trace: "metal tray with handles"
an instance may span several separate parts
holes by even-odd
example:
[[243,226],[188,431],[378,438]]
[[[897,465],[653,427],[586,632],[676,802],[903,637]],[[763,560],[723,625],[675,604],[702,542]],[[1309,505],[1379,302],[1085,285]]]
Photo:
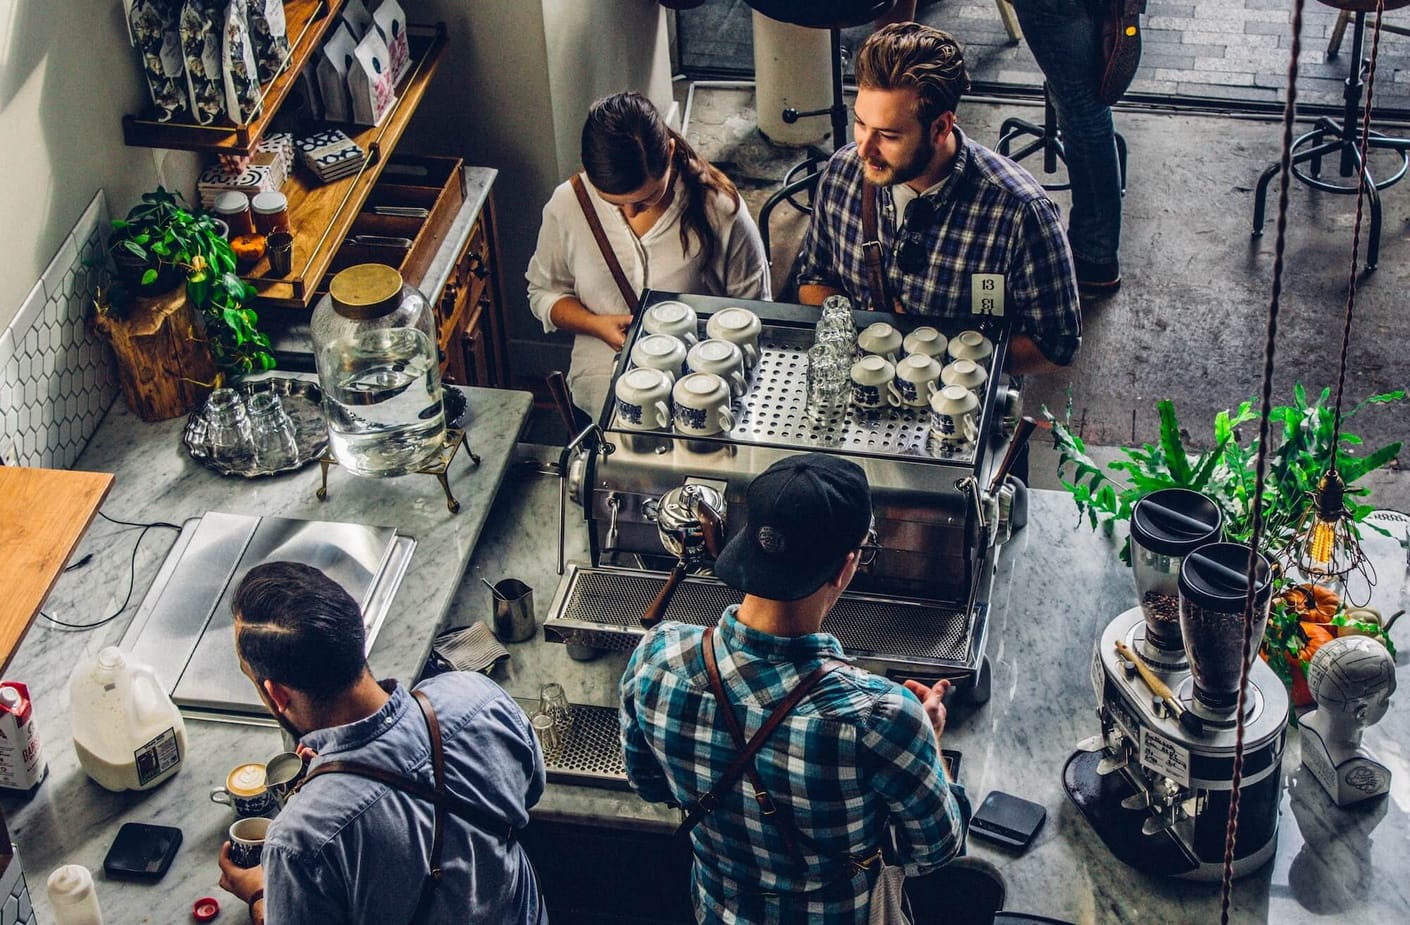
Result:
[[317,382],[300,379],[273,377],[255,381],[245,381],[232,386],[246,401],[258,392],[273,391],[279,395],[281,403],[293,424],[297,451],[292,462],[285,466],[272,469],[258,466],[252,451],[232,460],[213,457],[208,439],[204,405],[191,413],[183,433],[183,441],[191,457],[221,475],[254,478],[298,470],[317,460],[326,451],[328,443],[327,425],[321,406],[322,392]]

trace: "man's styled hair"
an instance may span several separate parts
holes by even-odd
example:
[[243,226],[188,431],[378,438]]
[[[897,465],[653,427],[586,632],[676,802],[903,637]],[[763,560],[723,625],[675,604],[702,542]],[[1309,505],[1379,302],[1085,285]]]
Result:
[[869,36],[858,51],[855,61],[855,74],[859,89],[891,90],[914,89],[920,97],[916,115],[923,126],[928,126],[943,113],[955,111],[963,94],[970,89],[970,81],[965,67],[962,47],[952,36],[938,29],[914,22],[888,25]]
[[253,567],[239,584],[231,604],[237,621],[236,650],[258,680],[269,679],[304,693],[319,703],[349,689],[365,669],[365,631],[359,606],[339,584],[317,569],[297,562],[275,561]]

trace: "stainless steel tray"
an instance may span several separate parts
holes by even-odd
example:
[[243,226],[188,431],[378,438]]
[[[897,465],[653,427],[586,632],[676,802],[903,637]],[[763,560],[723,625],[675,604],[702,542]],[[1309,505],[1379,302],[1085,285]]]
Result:
[[297,451],[294,460],[288,465],[274,469],[257,466],[252,452],[234,460],[219,459],[212,456],[202,407],[190,415],[183,433],[183,441],[190,456],[221,475],[254,478],[295,471],[315,461],[326,451],[328,444],[327,426],[321,407],[322,392],[317,383],[302,379],[272,377],[262,380],[241,382],[233,386],[246,400],[253,395],[265,391],[276,391],[294,426]]

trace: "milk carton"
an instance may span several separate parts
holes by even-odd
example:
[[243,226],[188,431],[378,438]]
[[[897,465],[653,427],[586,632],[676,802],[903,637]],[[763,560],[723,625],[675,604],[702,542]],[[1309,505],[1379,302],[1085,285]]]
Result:
[[47,765],[42,756],[40,740],[35,730],[32,704],[26,685],[18,682],[2,682],[0,686],[0,788],[29,792],[40,783],[46,774]]

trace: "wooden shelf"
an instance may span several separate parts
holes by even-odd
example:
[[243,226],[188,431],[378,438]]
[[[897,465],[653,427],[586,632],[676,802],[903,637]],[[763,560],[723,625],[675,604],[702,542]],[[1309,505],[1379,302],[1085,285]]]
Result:
[[444,24],[432,26],[409,25],[407,30],[413,66],[398,88],[395,106],[378,127],[343,126],[353,140],[369,153],[368,161],[357,174],[322,185],[300,166],[292,171],[282,190],[288,198],[289,214],[294,227],[293,270],[288,277],[272,277],[268,260],[261,260],[245,278],[257,291],[260,307],[306,308],[321,280],[422,98],[440,62],[447,42]]
[[247,125],[237,126],[227,121],[205,126],[196,124],[156,121],[149,114],[123,117],[124,138],[126,145],[232,154],[250,154],[261,139],[311,56],[319,49],[328,30],[338,22],[338,14],[347,0],[285,0],[284,4],[290,50],[284,66],[265,89],[260,114]]

